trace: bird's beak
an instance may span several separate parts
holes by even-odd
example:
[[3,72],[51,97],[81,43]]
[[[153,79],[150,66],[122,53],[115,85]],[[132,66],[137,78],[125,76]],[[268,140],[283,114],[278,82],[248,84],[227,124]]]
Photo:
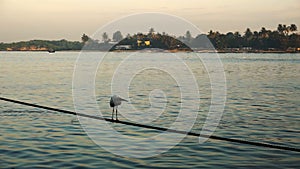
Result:
[[122,101],[124,101],[128,102],[128,100],[121,98]]

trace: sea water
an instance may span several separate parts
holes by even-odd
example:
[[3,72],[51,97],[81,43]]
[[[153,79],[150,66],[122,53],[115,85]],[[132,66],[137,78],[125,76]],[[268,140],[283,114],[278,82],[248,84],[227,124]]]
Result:
[[[294,152],[214,140],[210,139],[203,143],[199,144],[199,138],[188,136],[170,149],[146,158],[135,158],[128,156],[121,156],[108,150],[91,139],[86,131],[76,116],[0,101],[1,130],[0,135],[0,168],[97,168],[234,168],[238,167],[283,168],[299,168],[300,154]],[[213,134],[217,136],[295,147],[299,148],[300,136],[299,124],[300,116],[300,54],[257,54],[241,53],[239,54],[219,54],[223,67],[226,80],[226,101],[222,118]],[[73,77],[77,58],[81,52],[58,52],[51,54],[44,52],[0,52],[0,95],[4,97],[66,110],[75,111],[72,91],[74,83]],[[128,91],[128,95],[123,97],[129,98],[130,102],[122,104],[119,108],[119,120],[129,121],[144,118],[143,112],[147,113],[152,103],[164,103],[156,106],[157,110],[162,110],[160,114],[155,114],[138,122],[153,126],[168,127],[174,122],[182,105],[182,91],[176,80],[168,72],[153,68],[139,71],[131,79],[129,86],[125,86]],[[171,53],[137,53],[125,52],[116,53],[86,52],[86,61],[98,64],[93,82],[95,87],[94,91],[96,102],[103,117],[110,118],[112,109],[108,105],[112,90],[111,86],[115,71],[122,62],[134,54],[142,57],[133,57],[129,62],[139,65],[149,62],[144,56],[148,57],[161,56],[161,58],[150,61],[176,67],[177,61],[163,57]],[[199,109],[196,113],[197,117],[190,130],[199,134],[205,122],[211,101],[211,81],[207,70],[201,59],[194,56],[200,55],[205,58],[215,55],[210,53],[172,53],[180,57],[191,71],[197,83],[198,91],[187,91],[186,95],[191,95],[195,92],[200,93]],[[148,137],[159,133],[147,129],[117,124],[111,124],[116,131],[135,138]],[[136,111],[128,116],[125,116],[127,106],[133,106]],[[90,60],[89,56],[102,55],[101,60]],[[133,144],[128,147],[138,152],[140,147]],[[152,91],[157,91],[159,97],[151,96]],[[111,146],[119,147],[109,140],[102,140],[108,142]],[[131,71],[130,67],[122,71]]]

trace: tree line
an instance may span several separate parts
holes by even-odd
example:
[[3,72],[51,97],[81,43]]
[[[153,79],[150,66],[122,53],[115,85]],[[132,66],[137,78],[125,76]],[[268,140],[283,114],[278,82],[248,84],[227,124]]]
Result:
[[[217,31],[210,30],[207,34],[200,34],[195,37],[191,35],[190,31],[187,30],[184,36],[174,37],[176,36],[170,36],[175,38],[182,42],[193,49],[205,49],[213,47],[218,50],[231,49],[265,50],[286,51],[290,48],[300,48],[300,35],[296,33],[298,27],[294,24],[287,25],[279,23],[276,30],[270,30],[263,27],[258,31],[253,31],[248,27],[242,34],[237,31],[235,32],[221,33]],[[132,39],[137,39],[141,37],[146,38],[147,34],[138,33],[133,35],[128,34],[124,39],[121,32],[117,30],[113,35],[111,40],[105,31],[102,36],[102,43],[106,44],[112,42],[122,42],[119,44],[125,45],[126,43],[134,46]],[[160,41],[165,41],[163,40],[167,38],[163,36],[169,36],[169,35],[163,32],[162,34],[158,33],[155,33],[154,29],[150,28],[148,35],[153,35],[162,39]],[[82,40],[85,43],[88,39],[87,35],[83,35]],[[164,45],[155,45],[155,44],[160,43],[161,42],[156,41],[153,46],[159,47]],[[169,48],[164,46],[163,49]],[[211,43],[210,45],[209,40]]]
[[294,24],[287,25],[279,23],[276,30],[269,30],[264,27],[257,31],[252,31],[249,27],[242,33],[237,31],[235,32],[221,33],[217,31],[210,30],[207,34],[200,34],[194,37],[192,36],[190,31],[188,29],[183,36],[174,37],[174,35],[169,35],[164,32],[160,33],[155,31],[154,28],[150,28],[149,33],[137,33],[132,35],[128,34],[125,36],[119,31],[113,32],[111,39],[105,31],[102,35],[101,40],[93,39],[84,33],[81,37],[81,41],[74,41],[60,40],[56,41],[38,40],[33,40],[24,42],[8,43],[0,43],[0,50],[29,50],[33,49],[38,50],[45,50],[49,49],[58,50],[79,50],[83,49],[94,50],[108,50],[115,49],[119,45],[126,45],[131,47],[131,49],[153,48],[157,48],[170,50],[179,48],[184,49],[192,48],[193,49],[208,49],[212,47],[218,50],[239,49],[260,50],[275,50],[286,51],[291,48],[300,48],[300,35],[296,32],[298,27]]
[[0,43],[0,50],[3,51],[45,51],[54,50],[58,51],[69,50],[81,50],[83,46],[83,43],[78,41],[68,41],[64,39],[60,40],[52,40],[54,41],[46,40],[34,40],[17,42],[9,43]]
[[[281,50],[285,51],[289,48],[300,48],[300,35],[296,33],[298,27],[294,24],[287,26],[282,24],[278,24],[277,30],[269,30],[263,27],[258,31],[251,31],[249,27],[245,31],[243,35],[238,32],[229,32],[225,34],[222,34],[217,31],[211,31],[206,35],[215,47],[216,49],[235,48],[250,48],[258,50]],[[201,46],[198,42],[202,39],[202,35],[198,35],[197,37],[188,41],[192,46],[196,47]]]

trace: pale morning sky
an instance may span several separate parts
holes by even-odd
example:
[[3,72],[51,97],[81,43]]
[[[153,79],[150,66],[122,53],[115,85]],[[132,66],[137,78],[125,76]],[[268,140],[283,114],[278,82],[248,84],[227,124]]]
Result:
[[53,40],[57,39],[80,40],[81,35],[85,33],[89,35],[94,33],[97,29],[111,21],[131,14],[146,12],[157,12],[175,15],[185,19],[189,21],[206,33],[211,29],[220,31],[224,33],[230,31],[238,31],[243,32],[248,26],[252,30],[258,30],[263,26],[269,29],[275,29],[279,23],[288,24],[295,23],[300,30],[300,0],[147,0],[73,0],[0,0],[0,20],[1,24],[0,33],[0,42],[7,42],[36,39],[49,39]]

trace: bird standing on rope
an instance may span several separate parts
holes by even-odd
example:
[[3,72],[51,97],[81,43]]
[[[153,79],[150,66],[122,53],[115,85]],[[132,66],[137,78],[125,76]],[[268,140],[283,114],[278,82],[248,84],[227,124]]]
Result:
[[124,101],[128,102],[128,101],[116,95],[113,95],[110,100],[110,107],[114,108],[113,109],[112,114],[112,120],[114,120],[113,115],[114,117],[114,111],[116,106],[116,121],[118,121],[118,114],[117,116],[118,111],[117,109],[120,104],[121,106],[121,102]]
[[[166,128],[147,125],[142,124],[123,121],[118,122],[121,124],[133,126],[140,127],[157,130],[160,131],[164,131],[174,133],[182,134],[199,137],[209,138],[209,139],[225,141],[230,142],[243,144],[256,146],[263,147],[271,148],[275,149],[291,151],[296,152],[300,152],[300,149],[295,147],[291,147],[283,145],[279,145],[283,143],[272,143],[274,144],[260,142],[256,141],[250,141],[238,139],[222,137],[213,135],[207,135],[198,133],[183,131]],[[0,96],[0,100],[4,101],[28,106],[47,110],[52,110],[49,112],[53,112],[53,111],[80,116],[82,117],[95,119],[99,120],[103,120],[111,122],[111,120],[99,116],[95,116],[87,114],[79,113],[71,111],[55,108],[36,104],[20,101],[7,98],[3,97]]]

